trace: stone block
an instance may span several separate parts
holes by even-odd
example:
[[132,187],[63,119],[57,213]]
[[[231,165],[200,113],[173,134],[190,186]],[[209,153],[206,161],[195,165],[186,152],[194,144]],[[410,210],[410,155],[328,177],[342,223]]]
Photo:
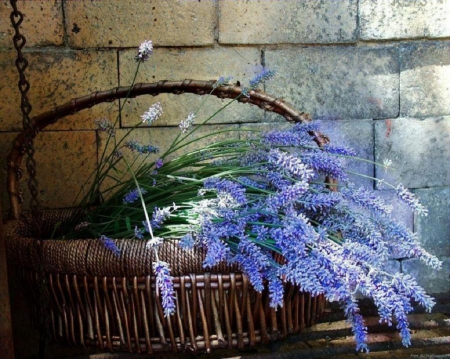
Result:
[[[79,52],[54,50],[45,52],[30,52],[26,54],[29,64],[26,75],[31,87],[28,94],[29,101],[33,107],[31,116],[37,115],[54,107],[70,101],[71,99],[89,94],[94,91],[105,90],[117,86],[117,61],[115,52],[103,51],[83,51]],[[18,79],[18,74],[14,64],[14,52],[0,52],[0,68],[2,72],[3,80],[0,84],[0,130],[17,130],[22,128],[22,117],[20,109],[20,94],[17,87]],[[118,106],[113,103],[97,105],[91,109],[84,110],[48,127],[60,130],[94,128],[93,119],[104,116],[106,112],[115,116]]]
[[235,1],[219,1],[220,14],[219,19],[219,43],[228,44],[268,44],[291,43],[339,43],[356,41],[357,19],[357,2],[352,0],[336,2],[323,0],[311,1],[293,1],[289,0],[267,1],[252,1],[239,0]]
[[[260,58],[260,53],[257,49],[251,48],[189,49],[189,51],[178,49],[161,49],[156,50],[147,62],[140,65],[139,72],[136,82],[153,82],[163,80],[180,80],[187,79],[206,80],[217,79],[222,76],[233,76],[232,82],[241,81],[243,86],[263,68],[259,66]],[[173,95],[163,94],[154,99],[147,96],[129,100],[123,111],[122,126],[135,126],[140,121],[140,117],[153,103],[160,101],[163,108],[163,114],[159,120],[154,123],[155,126],[177,126],[189,113],[193,113],[202,106],[196,117],[196,123],[201,123],[230,101],[218,99],[213,96],[201,96],[190,94]],[[264,117],[264,112],[256,107],[239,103],[234,103],[218,114],[209,122],[214,123],[229,123],[252,122],[260,120]],[[120,85],[130,85],[136,69],[134,62],[135,51],[121,51],[119,55],[120,63]]]
[[441,270],[435,270],[425,265],[425,263],[417,259],[406,260],[402,261],[402,266],[403,272],[411,275],[417,279],[418,284],[422,286],[428,294],[450,293],[450,257],[443,257],[439,259],[443,262]]
[[450,2],[446,0],[379,0],[375,1],[371,0],[360,0],[359,5],[360,29],[360,36],[362,40],[377,40],[400,39],[423,38],[433,38],[446,37],[450,36]]
[[266,51],[266,63],[267,67],[278,72],[275,78],[267,82],[266,87],[268,92],[278,94],[301,110],[311,113],[315,117],[326,117],[351,119],[396,117],[398,113],[399,101],[398,50],[393,47],[312,47],[308,48],[274,49]]
[[415,216],[414,222],[415,226],[415,231],[418,233],[421,244],[431,253],[438,256],[445,256],[450,257],[450,187],[439,188],[419,189],[414,190],[414,194],[419,198],[421,203],[427,207],[429,212],[427,216]]
[[450,83],[448,80],[450,77],[450,41],[442,41],[444,42],[420,43],[409,44],[401,47],[400,52],[400,99],[400,111],[402,116],[423,117],[446,115],[450,115]]
[[151,0],[147,1],[133,0],[107,1],[72,0],[65,3],[66,22],[69,46],[80,48],[95,47],[136,47],[145,40],[153,40],[155,46],[197,46],[212,45],[214,41],[214,33],[216,18],[216,5],[214,1],[179,1]]
[[390,159],[393,163],[390,169],[386,172],[382,169],[376,169],[376,177],[394,185],[401,183],[406,187],[413,188],[443,186],[450,185],[450,133],[450,116],[421,119],[409,118],[401,118],[376,121],[375,126],[375,160],[382,163],[384,159]]
[[[97,152],[95,131],[73,131],[69,133],[65,131],[44,131],[37,136],[34,144],[35,150],[36,168],[39,193],[38,195],[44,209],[51,208],[61,208],[73,206],[83,184],[88,180],[89,176],[94,170],[97,163]],[[29,209],[30,196],[27,185],[28,177],[25,166],[25,159],[22,160],[22,168],[24,175],[20,182],[24,198],[23,210]],[[10,147],[15,134],[11,133],[2,134],[0,136],[0,144],[2,153],[9,153]],[[2,157],[1,164],[1,181],[5,184],[6,172],[6,161]],[[9,208],[6,191],[2,191],[2,206],[5,210]]]
[[[63,19],[62,0],[46,1],[34,1],[19,0],[17,3],[17,8],[24,15],[24,19],[21,25],[20,32],[26,39],[26,47],[39,46],[59,46],[64,44],[64,30]],[[10,20],[10,16],[12,9],[10,2],[5,0],[0,3],[0,17],[2,20],[0,23],[0,48],[5,47],[12,48],[13,44],[12,39],[15,33]]]

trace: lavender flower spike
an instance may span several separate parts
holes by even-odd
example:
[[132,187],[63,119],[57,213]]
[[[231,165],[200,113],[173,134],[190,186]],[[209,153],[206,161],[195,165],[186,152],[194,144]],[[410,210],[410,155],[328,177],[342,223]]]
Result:
[[162,103],[158,102],[149,107],[149,108],[141,117],[143,121],[142,122],[150,125],[151,124],[155,121],[161,116],[163,112],[162,109],[161,104]]
[[109,238],[104,235],[100,235],[102,236],[99,238],[103,243],[105,247],[106,248],[111,251],[116,255],[119,256],[121,252],[119,248],[117,246],[113,239]]
[[175,294],[173,284],[173,279],[171,275],[168,263],[158,260],[153,265],[154,272],[156,276],[156,283],[161,295],[162,303],[164,310],[165,317],[174,313],[175,309]]
[[[123,199],[123,203],[126,204],[130,204],[134,202],[139,199],[139,192],[137,188],[133,190],[132,190],[125,195]],[[143,188],[140,187],[140,191],[143,195],[144,194],[148,192]]]
[[181,121],[179,127],[181,129],[182,133],[186,133],[187,131],[191,126],[194,122],[195,116],[193,113],[190,113],[187,118]]
[[426,207],[421,204],[420,203],[418,199],[406,188],[401,184],[399,184],[396,188],[397,196],[407,204],[420,215],[426,216],[428,215],[428,211]]
[[153,51],[153,45],[151,40],[147,41],[145,41],[139,45],[138,53],[135,57],[135,60],[138,62],[143,62],[147,60],[152,53]]
[[255,76],[250,82],[250,87],[253,89],[257,88],[261,83],[272,78],[275,74],[275,71],[271,70],[264,69],[264,70]]

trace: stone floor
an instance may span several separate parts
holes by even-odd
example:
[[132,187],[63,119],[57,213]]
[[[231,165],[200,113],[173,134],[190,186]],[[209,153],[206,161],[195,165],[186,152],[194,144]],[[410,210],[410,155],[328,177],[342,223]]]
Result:
[[[403,347],[399,336],[394,328],[379,324],[376,316],[366,318],[369,334],[369,343],[370,353],[357,353],[349,325],[343,320],[323,321],[306,330],[301,334],[289,337],[282,341],[273,343],[267,346],[260,346],[256,348],[243,350],[215,350],[211,353],[190,354],[182,353],[170,353],[153,356],[123,353],[97,353],[91,350],[80,348],[69,348],[56,344],[48,345],[46,359],[68,358],[75,359],[147,359],[151,358],[162,359],[240,359],[297,359],[306,359],[331,358],[335,359],[380,358],[450,358],[450,316],[446,313],[432,313],[430,314],[413,314],[409,316],[412,333],[412,345],[408,348]],[[24,357],[17,356],[17,358],[32,359],[37,358],[36,354]]]

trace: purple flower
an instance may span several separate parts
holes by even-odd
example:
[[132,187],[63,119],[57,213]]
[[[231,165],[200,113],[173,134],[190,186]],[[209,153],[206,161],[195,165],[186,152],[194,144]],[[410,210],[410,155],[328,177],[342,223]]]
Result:
[[107,132],[107,134],[114,138],[115,134],[115,130],[114,126],[109,119],[105,118],[101,118],[103,119],[98,119],[94,120],[94,124],[95,124],[98,130]]
[[146,61],[152,53],[153,51],[153,45],[151,40],[147,41],[145,41],[139,45],[137,56],[136,54],[135,59],[135,60],[139,62],[139,61],[142,62]]
[[134,140],[130,140],[125,143],[125,147],[129,148],[130,150],[134,152],[135,151],[141,153],[139,154],[157,153],[159,152],[159,148],[149,145],[141,145],[138,141]]
[[164,161],[160,158],[156,160],[155,164],[155,168],[158,169],[162,167],[164,163]]
[[[220,194],[226,194],[230,196],[230,200],[234,200],[237,204],[242,205],[246,203],[247,199],[245,195],[245,188],[241,185],[237,183],[230,180],[213,177],[206,180],[205,179],[204,186],[205,189],[216,190]],[[232,206],[233,204],[231,201],[230,203]]]
[[276,73],[275,71],[265,69],[258,74],[251,80],[250,81],[250,86],[252,89],[256,89],[260,84],[274,77]]
[[302,180],[307,180],[313,176],[312,170],[297,157],[294,155],[287,152],[280,151],[279,149],[270,149],[268,160],[270,164],[276,165],[279,169],[288,173]]
[[172,211],[175,210],[175,207],[169,206],[170,207],[165,207],[161,209],[156,207],[152,215],[152,220],[151,222],[152,228],[161,228],[162,223],[168,218],[170,217]]
[[[123,203],[126,204],[130,204],[134,202],[140,198],[139,191],[137,188],[133,190],[132,190],[125,195],[123,199]],[[141,193],[144,194],[148,192],[144,189],[145,188],[140,187],[139,188]]]
[[161,104],[162,103],[158,102],[149,107],[149,109],[140,117],[142,118],[142,122],[150,125],[151,124],[155,121],[161,116],[163,112],[162,109]]
[[222,76],[214,83],[213,88],[216,88],[223,85],[227,84],[231,81],[233,77],[229,76],[225,77]]
[[427,208],[423,206],[415,196],[406,188],[401,184],[399,184],[396,188],[397,193],[398,197],[402,200],[407,204],[420,215],[427,216],[428,212]]
[[179,125],[180,130],[181,128],[182,133],[186,133],[190,127],[191,127],[194,122],[195,116],[193,113],[190,113],[187,118],[181,121]]
[[135,228],[135,237],[139,239],[143,239],[144,237],[144,235],[141,229],[139,229],[136,225]]
[[180,247],[186,250],[189,250],[194,248],[195,242],[192,233],[188,233],[182,237],[178,243]]
[[103,235],[100,236],[100,241],[102,241],[105,247],[106,248],[112,252],[117,256],[119,256],[121,252],[119,248],[117,247],[116,242],[112,239]]
[[156,285],[160,292],[164,313],[166,317],[172,315],[175,311],[175,301],[176,301],[174,288],[173,285],[173,278],[170,274],[170,271],[168,263],[161,261],[155,261],[153,265],[154,272],[156,276]]

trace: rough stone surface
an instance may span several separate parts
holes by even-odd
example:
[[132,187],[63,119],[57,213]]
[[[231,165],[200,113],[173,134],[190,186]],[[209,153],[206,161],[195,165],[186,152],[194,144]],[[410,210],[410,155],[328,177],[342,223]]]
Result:
[[359,5],[360,27],[360,39],[367,40],[407,39],[414,38],[433,38],[446,37],[450,36],[450,2],[447,0],[442,1],[436,0],[360,0]]
[[[187,79],[206,80],[217,79],[221,76],[233,76],[232,82],[241,81],[244,85],[262,68],[259,64],[260,60],[260,53],[257,49],[243,48],[223,48],[219,49],[192,49],[188,51],[180,49],[157,49],[148,61],[140,66],[136,82],[153,82],[163,80],[180,80]],[[122,121],[122,126],[133,126],[140,121],[140,115],[147,111],[148,107],[154,103],[160,100],[164,112],[160,119],[153,124],[156,126],[175,126],[191,112],[196,112],[206,97],[208,98],[197,115],[197,123],[201,122],[213,114],[228,102],[228,100],[221,100],[212,96],[200,96],[191,94],[173,95],[162,94],[155,98],[144,96],[129,101],[129,105],[124,107]],[[210,123],[223,123],[254,122],[263,118],[264,112],[253,106],[236,103],[226,108],[223,112],[215,116]],[[136,69],[133,58],[135,51],[122,51],[119,53],[120,59],[120,85],[127,85],[131,83]]]
[[[25,0],[19,0],[17,3],[17,8],[24,15],[24,19],[21,25],[20,31],[26,38],[26,47],[33,46],[63,45],[64,41],[64,31],[62,5],[62,0],[47,1]],[[4,0],[0,2],[0,47],[8,47],[12,49],[13,45],[12,39],[15,32],[11,24],[10,17],[12,10],[10,1]]]
[[376,169],[376,177],[395,185],[402,183],[405,187],[416,188],[424,187],[445,186],[450,185],[450,133],[450,116],[421,119],[407,118],[401,118],[376,121],[375,126],[375,146],[376,162],[383,162],[384,158],[394,161],[391,169],[386,172],[381,169]]
[[414,222],[416,231],[419,235],[419,239],[423,246],[431,253],[438,256],[445,256],[450,257],[450,187],[442,188],[418,189],[413,192],[420,200],[422,204],[428,208],[429,213],[427,217],[421,216],[416,216]]
[[[94,131],[73,131],[69,133],[62,131],[46,131],[37,135],[35,143],[35,153],[37,176],[39,187],[39,195],[43,208],[60,208],[73,206],[81,187],[95,168],[97,161],[96,139]],[[0,135],[0,141],[2,153],[8,153],[15,134],[10,133]],[[23,209],[28,209],[30,195],[27,187],[28,175],[26,173],[19,183],[24,195],[24,202]],[[1,166],[1,181],[5,184],[6,172],[6,163],[2,157]],[[6,191],[1,191],[2,207],[6,209],[9,208]],[[22,169],[26,172],[24,159]]]
[[295,48],[266,51],[266,63],[269,68],[277,71],[275,78],[267,82],[266,86],[269,93],[276,93],[306,112],[310,113],[315,117],[320,116],[324,117],[353,119],[396,117],[398,113],[399,99],[398,50],[393,47],[314,47],[310,48]]
[[[400,50],[401,67],[400,77],[401,115],[416,117],[431,116],[450,115],[450,81],[447,80],[450,78],[450,41],[442,41],[444,42],[422,43],[415,43],[402,46]],[[450,10],[447,15],[450,16]]]
[[450,257],[439,258],[443,261],[442,270],[435,270],[427,266],[421,261],[417,259],[406,260],[402,261],[402,266],[403,272],[411,275],[416,278],[419,284],[424,288],[426,292],[430,294],[449,293],[450,289],[449,277],[450,277]]
[[[117,86],[116,56],[114,52],[96,51],[58,51],[52,52],[39,52],[27,53],[29,64],[26,74],[31,86],[28,96],[33,109],[31,115],[36,115],[69,101],[74,98],[87,95],[94,91],[105,90]],[[17,71],[14,65],[14,54],[10,52],[0,52],[0,69],[2,73],[2,81],[0,81],[0,97],[9,99],[0,103],[0,130],[17,130],[22,128],[22,117],[20,109],[20,94],[17,87],[18,77]],[[93,128],[93,119],[104,116],[106,113],[115,115],[117,105],[108,103],[99,105],[91,109],[85,110],[58,123],[49,127],[53,129],[72,129]]]
[[191,46],[212,45],[214,41],[214,32],[216,13],[216,5],[214,1],[172,1],[158,0],[142,1],[138,0],[102,1],[78,0],[66,2],[66,22],[69,45],[75,47],[137,47],[143,40],[153,40],[155,45],[170,46]]
[[337,2],[324,0],[312,1],[294,1],[288,0],[268,1],[264,0],[252,1],[239,0],[237,1],[219,1],[220,12],[219,23],[219,43],[230,44],[268,44],[291,43],[339,43],[356,41],[357,11],[357,1],[349,0]]

